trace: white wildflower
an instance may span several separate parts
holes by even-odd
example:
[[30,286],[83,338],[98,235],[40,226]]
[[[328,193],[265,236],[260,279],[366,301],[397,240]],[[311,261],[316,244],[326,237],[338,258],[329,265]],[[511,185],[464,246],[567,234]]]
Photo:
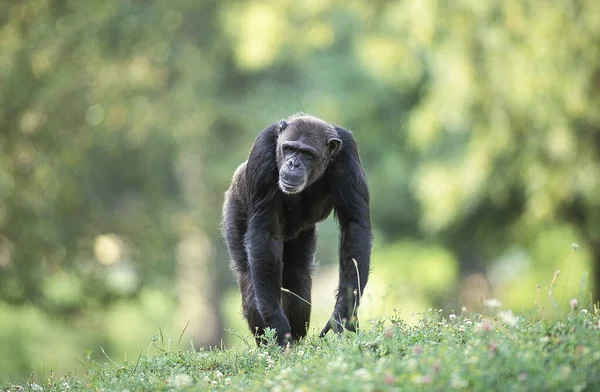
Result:
[[170,380],[170,384],[171,384],[177,389],[181,389],[188,386],[192,384],[192,379],[189,375],[185,374],[180,374],[175,376]]
[[505,324],[514,327],[517,323],[517,318],[510,309],[506,311],[499,311],[498,314],[499,319]]
[[454,371],[451,377],[450,384],[453,389],[464,389],[469,385],[467,381],[461,377],[459,373]]
[[370,380],[371,376],[368,370],[364,368],[360,368],[354,372],[354,376],[361,380],[366,381]]
[[499,300],[492,298],[484,301],[483,302],[484,306],[485,306],[491,309],[499,308],[503,305],[502,304]]

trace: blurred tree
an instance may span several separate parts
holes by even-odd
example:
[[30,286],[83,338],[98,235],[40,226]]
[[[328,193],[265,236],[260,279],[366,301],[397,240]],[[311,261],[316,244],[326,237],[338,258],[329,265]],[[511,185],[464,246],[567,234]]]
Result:
[[[411,112],[407,131],[409,145],[418,155],[418,166],[414,179],[414,193],[422,207],[420,226],[424,233],[438,235],[465,260],[489,259],[497,256],[512,243],[530,246],[540,232],[550,225],[572,224],[594,254],[595,300],[600,298],[600,126],[600,4],[594,1],[557,2],[541,5],[536,1],[496,1],[462,2],[425,1],[388,3],[378,19],[383,42],[394,38],[403,41],[408,53],[408,66],[419,62],[426,76],[420,100]],[[395,65],[400,68],[406,63],[396,60]],[[392,74],[386,78],[391,82],[395,80]]]
[[[220,65],[211,58],[219,51],[219,41],[207,39],[208,31],[215,30],[215,5],[181,2],[165,11],[163,2],[141,3],[112,1],[91,4],[40,0],[2,5],[0,39],[3,43],[0,74],[4,82],[0,92],[1,153],[0,158],[0,246],[7,255],[0,264],[0,298],[15,303],[30,301],[50,312],[74,312],[98,302],[109,303],[115,298],[136,293],[141,283],[169,287],[177,270],[175,250],[180,239],[192,231],[213,229],[189,214],[194,209],[183,196],[176,168],[182,158],[179,147],[187,143],[199,143],[213,123],[208,100],[214,91],[214,69]],[[75,277],[68,286],[74,290],[69,300],[57,303],[64,296],[47,287],[56,279],[66,285],[65,276]],[[209,341],[199,343],[218,344],[221,333],[213,332]],[[202,201],[200,211],[215,209]],[[208,288],[202,294],[212,298],[215,293]],[[202,182],[198,174],[192,181]]]

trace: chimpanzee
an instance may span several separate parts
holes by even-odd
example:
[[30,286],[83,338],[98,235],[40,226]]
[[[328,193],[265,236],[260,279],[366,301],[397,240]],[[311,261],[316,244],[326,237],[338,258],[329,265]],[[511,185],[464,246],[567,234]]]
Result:
[[347,130],[313,116],[300,113],[270,125],[258,135],[250,152],[248,160],[238,167],[226,195],[223,210],[223,231],[241,291],[243,313],[259,345],[266,326],[276,330],[278,345],[284,345],[291,339],[295,341],[306,335],[310,317],[312,274],[317,236],[316,223],[326,219],[333,209],[340,227],[339,260],[339,283],[334,311],[329,321],[320,333],[322,337],[331,329],[339,333],[345,328],[355,332],[358,322],[356,314],[369,275],[372,234],[370,219],[369,192],[353,135]]

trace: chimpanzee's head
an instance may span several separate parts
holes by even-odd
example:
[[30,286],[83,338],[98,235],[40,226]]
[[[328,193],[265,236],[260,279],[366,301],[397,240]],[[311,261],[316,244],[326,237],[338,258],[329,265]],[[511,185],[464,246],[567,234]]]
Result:
[[277,148],[277,161],[279,172],[279,187],[284,193],[293,194],[301,192],[320,178],[324,173],[333,156],[339,151],[342,146],[334,127],[324,121],[312,116],[302,114],[293,116],[285,120],[281,120],[279,124],[279,134]]

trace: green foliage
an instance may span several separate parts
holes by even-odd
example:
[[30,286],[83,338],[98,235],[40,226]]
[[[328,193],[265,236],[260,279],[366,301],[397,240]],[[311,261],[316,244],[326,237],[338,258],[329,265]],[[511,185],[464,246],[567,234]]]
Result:
[[[51,372],[62,374],[69,372],[80,375],[83,369],[79,363],[82,353],[87,350],[93,350],[91,358],[96,361],[106,360],[100,350],[101,346],[116,358],[130,358],[138,353],[142,346],[148,347],[148,337],[154,333],[159,325],[168,334],[179,333],[182,325],[176,324],[172,316],[176,305],[171,297],[160,291],[144,288],[136,299],[122,300],[110,307],[99,310],[90,305],[89,311],[76,313],[61,319],[32,305],[18,306],[0,303],[0,378],[4,382],[22,379],[30,374],[47,375]],[[56,302],[54,306],[66,306],[66,302]],[[189,339],[189,334],[184,338]]]
[[20,385],[6,385],[1,389],[35,391],[43,387],[45,391],[80,390],[266,390],[393,390],[398,388],[404,390],[594,390],[600,387],[600,321],[597,311],[575,309],[567,315],[546,320],[496,309],[490,313],[443,316],[441,311],[428,309],[413,326],[394,316],[355,333],[331,334],[320,340],[314,333],[298,345],[282,350],[275,345],[273,336],[266,338],[266,344],[258,348],[250,341],[232,348],[195,351],[172,347],[166,343],[162,334],[147,352],[141,352],[136,359],[119,364],[110,359],[109,363],[101,364],[88,360],[85,365],[86,374],[80,377],[54,375],[47,379],[34,378]]
[[[475,225],[478,229],[471,247],[494,253],[507,242],[519,242],[518,237],[498,238],[495,234],[522,228],[532,233],[547,223],[566,222],[573,223],[585,238],[596,238],[600,232],[597,219],[579,214],[580,209],[598,211],[599,171],[597,125],[600,118],[598,89],[594,87],[598,72],[600,25],[590,15],[599,13],[597,2],[554,3],[537,12],[536,1],[480,2],[476,4],[425,2],[419,9],[408,3],[389,6],[403,12],[406,22],[403,26],[412,45],[412,57],[427,56],[424,65],[428,78],[421,101],[411,113],[407,133],[411,148],[420,152],[415,192],[424,209],[420,224],[426,232],[459,231],[459,237]],[[425,10],[428,18],[415,17]]]

